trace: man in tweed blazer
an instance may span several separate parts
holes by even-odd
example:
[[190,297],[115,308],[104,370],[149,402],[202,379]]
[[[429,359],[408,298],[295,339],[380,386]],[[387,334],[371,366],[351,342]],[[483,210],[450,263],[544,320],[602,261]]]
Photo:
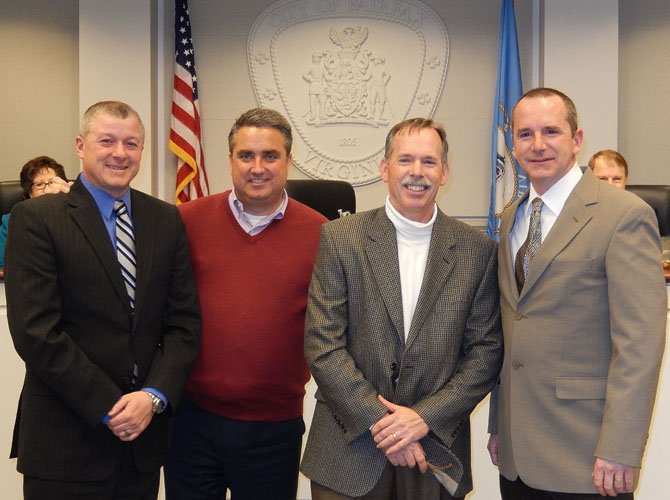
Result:
[[[471,489],[469,413],[493,386],[500,368],[502,353],[497,284],[496,244],[472,228],[443,214],[434,202],[439,188],[448,179],[447,146],[444,129],[430,120],[416,118],[396,124],[387,135],[385,156],[380,165],[382,179],[388,183],[389,193],[385,207],[344,218],[324,225],[309,294],[305,339],[305,355],[318,386],[316,408],[300,470],[312,480],[313,499],[372,498],[461,498]],[[436,477],[435,471],[446,486],[442,488]]]
[[[76,147],[84,170],[68,193],[30,199],[15,206],[10,221],[5,273],[9,327],[16,350],[25,362],[26,370],[11,455],[18,456],[17,469],[24,474],[24,499],[29,500],[108,500],[120,498],[156,499],[160,468],[166,457],[169,421],[198,350],[200,314],[184,228],[176,207],[128,187],[139,169],[145,131],[136,112],[126,104],[112,101],[95,104],[85,113]],[[116,256],[113,204],[123,199],[130,213],[135,239],[136,270],[134,308]]]

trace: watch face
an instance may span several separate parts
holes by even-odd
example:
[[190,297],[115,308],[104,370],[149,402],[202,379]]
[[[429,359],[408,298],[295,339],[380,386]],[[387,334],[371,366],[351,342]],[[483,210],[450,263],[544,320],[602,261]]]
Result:
[[152,393],[148,391],[146,391],[149,396],[151,397],[152,403],[152,409],[153,413],[157,414],[161,413],[164,409],[164,403],[159,397]]
[[160,413],[164,410],[164,406],[163,401],[159,398],[155,396],[154,395],[153,402],[153,410],[156,414]]

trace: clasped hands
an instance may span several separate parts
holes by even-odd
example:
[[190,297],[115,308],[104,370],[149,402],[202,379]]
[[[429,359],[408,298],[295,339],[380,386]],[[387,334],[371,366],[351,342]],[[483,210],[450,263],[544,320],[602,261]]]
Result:
[[140,390],[123,395],[114,405],[108,413],[110,419],[106,424],[111,431],[122,441],[132,441],[138,437],[146,428],[150,423],[153,416],[152,405],[152,400],[148,393]]
[[387,409],[388,413],[372,426],[371,430],[372,436],[378,448],[383,451],[388,459],[394,466],[413,467],[418,466],[422,474],[428,470],[428,464],[424,451],[419,441],[429,432],[429,428],[420,415],[410,408],[397,405],[388,401],[379,394],[378,399]]

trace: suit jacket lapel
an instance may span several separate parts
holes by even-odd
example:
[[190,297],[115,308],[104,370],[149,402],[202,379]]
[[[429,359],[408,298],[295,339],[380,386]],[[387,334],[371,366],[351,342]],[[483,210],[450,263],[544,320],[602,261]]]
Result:
[[425,271],[419,296],[412,320],[406,348],[410,346],[418,334],[425,320],[431,312],[437,299],[444,289],[444,285],[448,279],[455,264],[455,259],[452,258],[453,252],[452,248],[455,244],[454,232],[456,228],[446,216],[445,214],[438,210],[432,233]]
[[385,214],[384,208],[379,208],[375,216],[369,232],[365,251],[388,314],[394,326],[400,341],[404,344],[404,333],[402,303],[396,233],[395,227]]
[[135,191],[131,189],[131,204],[133,228],[135,234],[136,248],[136,259],[137,265],[136,270],[135,309],[136,313],[133,317],[138,318],[137,311],[140,311],[146,296],[149,284],[149,273],[151,266],[154,243],[157,236],[153,231],[157,225],[153,219],[152,211],[145,208],[146,200],[142,197],[137,195]]
[[549,265],[555,258],[573,239],[592,218],[592,212],[598,201],[598,193],[599,181],[588,168],[567,199],[565,204],[548,235],[535,256],[529,270],[520,298],[521,299],[528,293],[546,270]]
[[71,215],[75,223],[79,227],[98,257],[104,270],[120,298],[126,303],[129,310],[130,306],[127,295],[116,254],[97,205],[94,200],[79,179],[72,186],[68,200]]

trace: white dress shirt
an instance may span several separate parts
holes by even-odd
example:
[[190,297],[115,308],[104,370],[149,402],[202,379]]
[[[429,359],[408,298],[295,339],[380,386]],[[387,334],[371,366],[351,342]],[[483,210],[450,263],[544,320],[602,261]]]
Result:
[[530,220],[530,216],[532,205],[532,200],[536,197],[540,197],[544,203],[541,214],[542,237],[542,241],[544,241],[554,224],[572,191],[581,178],[582,172],[578,165],[574,165],[571,169],[548,190],[541,196],[538,195],[531,183],[527,200],[520,205],[516,213],[514,225],[510,234],[510,243],[512,251],[512,265],[514,266],[516,255],[519,249],[523,244],[527,237]]

